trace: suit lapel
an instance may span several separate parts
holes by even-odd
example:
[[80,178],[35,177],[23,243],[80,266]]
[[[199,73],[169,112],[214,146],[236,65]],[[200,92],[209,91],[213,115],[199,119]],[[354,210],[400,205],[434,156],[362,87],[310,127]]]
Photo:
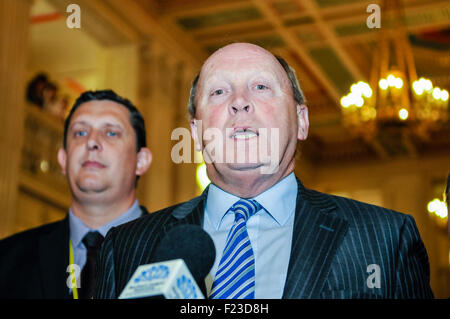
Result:
[[[208,186],[201,195],[175,208],[171,215],[173,217],[169,223],[164,227],[164,232],[166,232],[172,228],[177,225],[184,224],[188,224],[197,225],[201,227],[203,226],[204,209],[208,192],[209,186]],[[206,295],[206,290],[205,281],[197,282],[197,283],[201,291]]]
[[39,262],[44,298],[62,298],[62,296],[69,298],[68,288],[66,282],[68,275],[66,269],[69,263],[69,220],[67,216],[53,231],[39,238]]
[[148,215],[149,215],[149,213],[145,206],[140,205],[139,208],[140,206],[141,213],[140,217],[142,217]]
[[203,226],[204,209],[209,188],[208,186],[201,195],[187,202],[182,204],[173,210],[172,215],[175,219],[171,225],[172,228],[174,224],[185,223]]
[[308,298],[319,298],[333,258],[348,228],[348,222],[336,216],[333,212],[337,207],[333,200],[327,195],[306,189],[298,179],[298,191],[293,233],[291,252],[283,298],[293,299]]
[[[333,258],[348,228],[348,222],[344,219],[338,217],[332,212],[338,208],[330,196],[306,189],[297,178],[298,190],[290,259],[283,298],[318,298],[323,287]],[[178,224],[187,224],[203,225],[204,210],[208,189],[207,187],[202,195],[178,206],[172,213],[172,220],[167,226],[167,230]]]

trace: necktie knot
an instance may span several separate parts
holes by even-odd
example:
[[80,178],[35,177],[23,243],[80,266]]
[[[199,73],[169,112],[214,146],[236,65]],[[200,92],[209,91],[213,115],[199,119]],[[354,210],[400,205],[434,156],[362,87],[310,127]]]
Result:
[[250,199],[240,199],[239,201],[234,204],[233,203],[232,210],[234,211],[235,215],[235,221],[237,221],[243,218],[245,222],[252,216],[262,208],[262,207],[256,200]]
[[95,249],[100,249],[101,246],[103,242],[104,238],[98,231],[91,231],[87,233],[82,240],[83,243],[88,250]]

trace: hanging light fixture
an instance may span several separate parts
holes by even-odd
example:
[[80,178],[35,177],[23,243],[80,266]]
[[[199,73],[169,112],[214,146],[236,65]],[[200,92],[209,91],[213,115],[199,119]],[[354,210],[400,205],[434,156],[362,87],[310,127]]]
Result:
[[419,135],[424,136],[433,128],[447,121],[448,113],[448,102],[449,94],[447,90],[434,86],[430,79],[417,77],[412,50],[407,35],[400,5],[398,0],[384,1],[382,13],[383,22],[379,34],[378,47],[374,56],[369,83],[360,81],[351,85],[349,93],[341,98],[340,102],[342,107],[343,121],[347,127],[366,138],[372,138],[381,127],[412,127]]

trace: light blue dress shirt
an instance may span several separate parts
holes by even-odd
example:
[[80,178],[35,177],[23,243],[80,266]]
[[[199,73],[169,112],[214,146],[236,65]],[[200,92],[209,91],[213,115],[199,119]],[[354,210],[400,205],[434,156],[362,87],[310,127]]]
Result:
[[86,262],[86,258],[87,250],[82,241],[83,237],[90,231],[97,231],[104,237],[111,228],[133,220],[139,218],[142,214],[141,210],[138,203],[136,199],[132,206],[123,214],[118,217],[112,221],[104,225],[97,229],[92,229],[85,225],[83,221],[74,215],[71,209],[69,209],[69,218],[70,238],[72,242],[73,251],[74,255],[74,263],[78,265],[82,269]]
[[[264,192],[253,198],[264,207],[247,221],[247,229],[255,257],[255,298],[268,298],[281,299],[285,284],[290,256],[294,220],[298,187],[294,172]],[[234,222],[234,214],[229,208],[241,198],[224,191],[211,183],[208,191],[203,228],[213,239],[216,249],[216,255],[215,262],[209,274],[205,280],[208,296],[210,291],[225,244],[226,238],[230,229]]]

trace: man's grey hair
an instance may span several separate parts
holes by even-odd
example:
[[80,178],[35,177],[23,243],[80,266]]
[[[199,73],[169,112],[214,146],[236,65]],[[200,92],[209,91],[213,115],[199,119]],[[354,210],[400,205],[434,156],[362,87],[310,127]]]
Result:
[[[292,89],[293,93],[293,97],[296,103],[301,105],[306,103],[306,101],[298,80],[295,71],[282,57],[275,55],[275,57],[281,65],[285,71],[291,84]],[[200,71],[195,77],[192,83],[189,100],[188,107],[188,111],[191,118],[195,118],[196,112],[196,96],[199,78],[200,78]]]

